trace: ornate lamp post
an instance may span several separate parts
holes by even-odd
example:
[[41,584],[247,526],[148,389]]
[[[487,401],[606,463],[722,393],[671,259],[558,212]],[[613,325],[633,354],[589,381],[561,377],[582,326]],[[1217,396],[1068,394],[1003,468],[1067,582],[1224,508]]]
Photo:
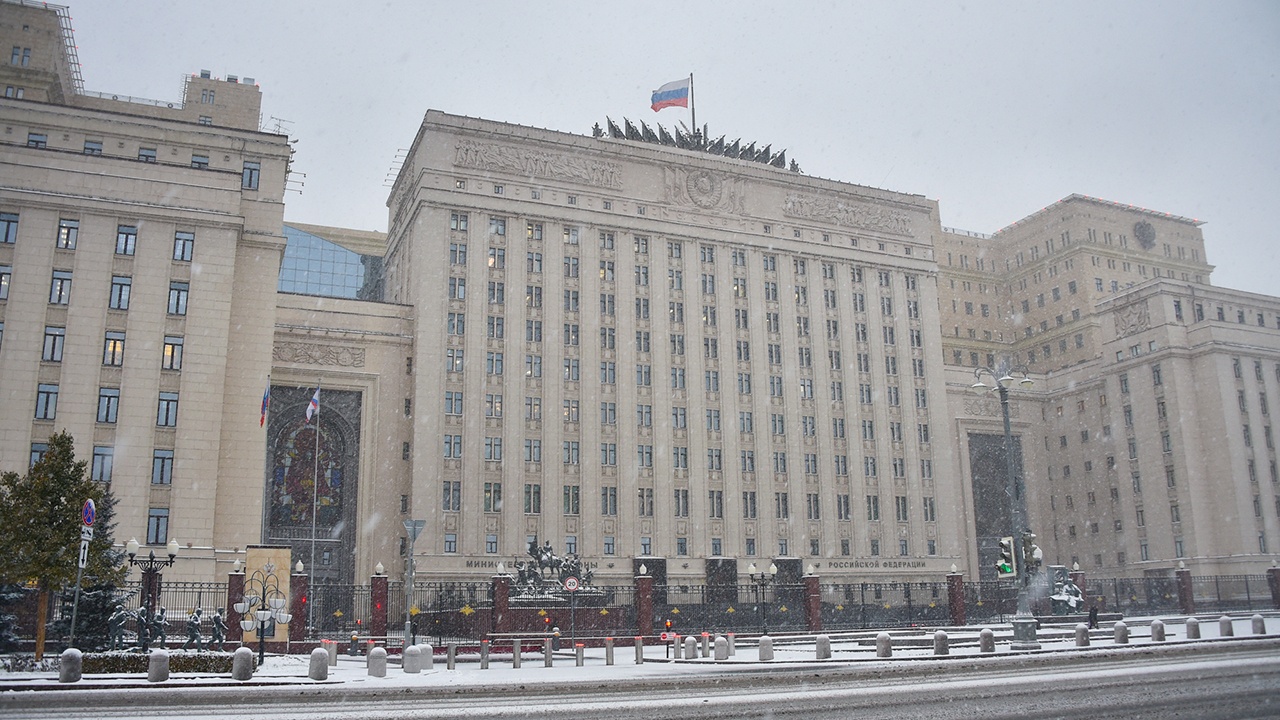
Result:
[[259,648],[258,666],[262,665],[265,655],[265,635],[268,622],[286,624],[291,621],[292,615],[284,610],[288,599],[279,588],[279,581],[273,563],[267,563],[264,567],[251,573],[245,580],[243,600],[234,604],[234,609],[245,619],[241,619],[241,628],[247,632],[256,630]]
[[170,539],[166,547],[168,558],[164,559],[156,557],[154,550],[149,550],[147,557],[139,559],[137,555],[141,547],[135,538],[131,538],[126,545],[129,564],[140,568],[142,575],[142,588],[145,617],[139,619],[139,637],[142,651],[146,653],[149,648],[151,619],[154,615],[159,589],[159,570],[173,565],[179,550],[179,545],[176,539]]
[[[994,391],[998,393],[1003,418],[1004,452],[1006,463],[1006,489],[1011,505],[1011,535],[1016,549],[1020,544],[1023,555],[1020,577],[1016,580],[1018,588],[1016,617],[1012,620],[1014,639],[1011,647],[1016,650],[1038,649],[1040,645],[1036,636],[1036,622],[1031,613],[1029,591],[1031,563],[1025,552],[1035,547],[1032,541],[1035,537],[1028,526],[1025,494],[1023,484],[1018,482],[1015,470],[1009,406],[1009,389],[1016,381],[1022,389],[1028,389],[1034,384],[1025,368],[1017,367],[1009,368],[1001,374],[991,368],[979,367],[974,370],[975,382],[969,387],[976,392]],[[985,374],[995,384],[989,385],[982,381]]]
[[760,613],[763,635],[768,635],[767,614],[767,609],[764,598],[767,587],[773,583],[777,573],[776,564],[771,563],[767,571],[758,571],[756,565],[753,561],[748,567],[748,575],[754,587],[756,603]]

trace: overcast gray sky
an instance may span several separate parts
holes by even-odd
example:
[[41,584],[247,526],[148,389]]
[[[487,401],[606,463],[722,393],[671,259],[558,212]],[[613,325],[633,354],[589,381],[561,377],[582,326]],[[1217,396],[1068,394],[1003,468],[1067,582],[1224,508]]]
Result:
[[180,98],[183,74],[201,70],[252,77],[262,86],[264,123],[280,117],[298,142],[295,169],[307,174],[302,192],[287,194],[287,220],[385,231],[386,176],[398,151],[409,146],[427,108],[583,134],[606,116],[671,124],[690,120],[685,109],[649,110],[650,91],[693,71],[698,120],[712,133],[784,147],[807,174],[923,195],[940,201],[943,225],[990,233],[1074,192],[1202,220],[1215,284],[1280,296],[1276,219],[1280,177],[1280,3],[1272,2],[744,2],[453,2],[64,0],[70,7],[87,89],[169,100]]

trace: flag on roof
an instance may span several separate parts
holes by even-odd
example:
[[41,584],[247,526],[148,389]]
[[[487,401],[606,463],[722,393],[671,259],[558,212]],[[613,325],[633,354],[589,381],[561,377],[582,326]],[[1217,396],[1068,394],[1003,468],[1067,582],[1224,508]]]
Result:
[[688,107],[689,101],[691,78],[683,78],[683,79],[665,84],[653,92],[651,98],[651,109],[656,112],[668,107]]

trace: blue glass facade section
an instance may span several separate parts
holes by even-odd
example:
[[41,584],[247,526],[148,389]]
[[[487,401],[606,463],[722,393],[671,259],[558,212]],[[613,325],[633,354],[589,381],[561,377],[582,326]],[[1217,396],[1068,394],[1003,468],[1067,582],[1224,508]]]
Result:
[[366,270],[370,259],[322,238],[285,224],[284,231],[287,242],[279,275],[278,288],[279,292],[357,299],[366,299]]

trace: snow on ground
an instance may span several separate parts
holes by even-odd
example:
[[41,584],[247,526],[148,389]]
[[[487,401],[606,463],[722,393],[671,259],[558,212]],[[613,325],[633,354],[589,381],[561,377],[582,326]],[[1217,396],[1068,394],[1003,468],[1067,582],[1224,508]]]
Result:
[[[513,669],[510,651],[491,653],[489,669],[481,669],[477,654],[459,656],[454,670],[447,669],[445,656],[436,653],[433,667],[416,674],[404,673],[397,654],[390,657],[385,677],[369,676],[365,657],[340,653],[324,682],[308,679],[309,655],[269,655],[251,680],[254,684],[281,685],[358,684],[362,687],[396,687],[401,686],[456,687],[622,680],[727,672],[773,666],[820,663],[896,662],[934,658],[934,629],[887,629],[894,642],[892,660],[877,658],[875,647],[876,630],[830,632],[832,659],[817,661],[815,636],[775,636],[773,661],[759,661],[756,638],[738,639],[735,653],[726,661],[714,662],[714,643],[708,658],[674,660],[667,645],[645,646],[645,664],[635,664],[635,649],[629,638],[622,638],[614,648],[614,665],[607,666],[604,647],[584,648],[583,665],[579,668],[567,638],[562,638],[561,649],[554,654],[553,668],[546,668],[541,651],[523,652],[521,669]],[[157,687],[170,686],[196,687],[237,684],[227,675],[172,673],[167,683],[149,684],[144,675],[86,675],[75,685],[59,684],[57,672],[0,674],[0,691],[45,689]],[[1043,648],[1037,653],[1076,652],[1074,625],[1043,625],[1038,635]],[[979,625],[949,630],[949,656],[979,656]],[[1130,647],[1151,646],[1150,618],[1129,618]],[[1165,619],[1166,645],[1188,643],[1184,618]],[[1018,655],[1010,649],[1010,626],[992,625],[996,639],[995,656]],[[1115,648],[1113,624],[1091,631],[1091,648]],[[1210,641],[1222,637],[1217,617],[1200,619],[1201,640]],[[1251,617],[1237,617],[1232,620],[1233,635],[1238,638],[1253,636]],[[1266,635],[1280,635],[1280,613],[1264,618]]]

